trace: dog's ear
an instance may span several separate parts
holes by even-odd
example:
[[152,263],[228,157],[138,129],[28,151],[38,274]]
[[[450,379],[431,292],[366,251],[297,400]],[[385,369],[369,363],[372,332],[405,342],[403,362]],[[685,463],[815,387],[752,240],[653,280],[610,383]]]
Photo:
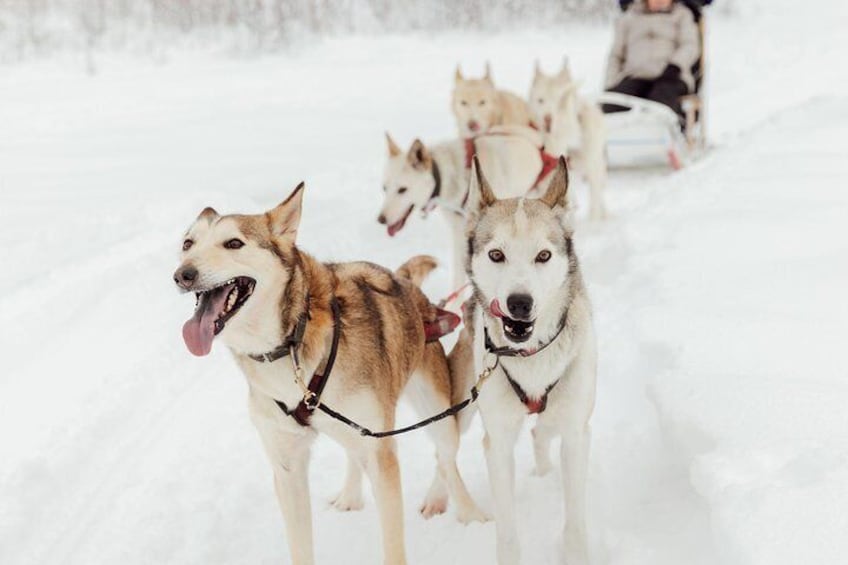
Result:
[[483,173],[479,160],[476,155],[473,158],[474,176],[472,180],[477,186],[477,193],[478,205],[480,209],[488,207],[495,203],[497,200],[488,182]]
[[565,207],[567,202],[567,192],[569,183],[567,162],[564,156],[560,156],[557,167],[545,193],[539,200],[543,202],[551,208],[558,206]]
[[202,220],[206,220],[210,222],[221,216],[211,207],[205,207],[197,217],[196,221]]
[[432,158],[429,152],[421,140],[416,138],[413,142],[407,155],[407,158],[412,167],[418,170],[429,170],[432,163]]
[[288,237],[293,241],[296,236],[301,216],[302,201],[305,185],[302,181],[287,198],[283,202],[267,213],[269,220],[269,224],[274,235]]
[[458,63],[455,72],[455,83],[458,83],[464,80],[464,78],[461,69],[461,67]]
[[491,70],[490,63],[486,60],[485,67],[485,73],[483,79],[485,81],[489,83],[489,84],[493,86],[494,85]]
[[386,130],[385,135],[387,142],[388,149],[388,153],[390,157],[395,157],[401,154],[402,152],[401,148],[397,145],[390,135]]

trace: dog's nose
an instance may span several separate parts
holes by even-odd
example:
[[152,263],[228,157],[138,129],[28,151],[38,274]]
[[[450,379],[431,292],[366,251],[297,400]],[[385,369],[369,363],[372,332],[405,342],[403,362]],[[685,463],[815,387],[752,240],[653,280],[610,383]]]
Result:
[[473,132],[477,132],[478,131],[480,127],[477,121],[472,120],[468,122],[468,126],[469,130]]
[[378,223],[382,224],[386,224],[386,219],[385,215],[381,213],[378,217],[377,219]]
[[174,275],[174,280],[177,285],[185,289],[191,289],[198,276],[198,270],[192,266],[186,266],[178,269]]
[[550,132],[552,124],[552,117],[549,113],[544,116],[544,123],[546,132]]
[[533,299],[530,295],[524,294],[512,294],[507,299],[507,307],[510,314],[513,318],[521,320],[528,320],[530,316],[533,305]]

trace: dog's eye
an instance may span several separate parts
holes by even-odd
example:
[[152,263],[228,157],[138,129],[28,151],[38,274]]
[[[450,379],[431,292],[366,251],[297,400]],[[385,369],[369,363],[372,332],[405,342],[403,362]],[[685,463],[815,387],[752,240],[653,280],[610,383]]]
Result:
[[387,188],[384,184],[382,188],[384,192],[387,192]]
[[536,263],[545,263],[549,261],[551,257],[551,252],[548,250],[544,250],[540,252],[539,252],[535,259]]
[[407,193],[407,187],[400,187],[397,192],[399,194],[404,194],[406,191]]
[[505,261],[505,255],[501,250],[497,249],[493,249],[488,252],[489,259],[496,263],[500,263]]
[[543,98],[539,98],[538,101],[539,104],[543,104],[544,103],[544,99]]
[[183,251],[185,251],[189,250],[192,246],[194,242],[190,239],[185,239],[182,246]]
[[245,245],[244,242],[236,238],[228,240],[224,243],[224,247],[228,249],[234,250],[239,249]]
[[461,100],[460,103],[463,106],[467,106],[468,104],[466,100]]
[[480,100],[478,104],[480,106],[484,106],[486,104],[486,100]]

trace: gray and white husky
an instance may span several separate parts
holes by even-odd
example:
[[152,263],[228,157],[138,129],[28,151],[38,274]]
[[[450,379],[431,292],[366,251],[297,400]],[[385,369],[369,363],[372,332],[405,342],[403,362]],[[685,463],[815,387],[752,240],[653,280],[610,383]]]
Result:
[[475,174],[478,198],[467,228],[468,259],[467,272],[474,292],[466,312],[466,327],[450,356],[454,380],[466,391],[477,375],[494,366],[481,388],[478,404],[485,430],[484,446],[493,495],[499,565],[516,565],[520,558],[514,494],[514,444],[527,414],[539,414],[533,434],[538,475],[550,471],[549,443],[556,435],[562,438],[561,458],[566,519],[563,528],[563,556],[569,565],[585,564],[588,560],[585,518],[585,488],[590,438],[589,422],[595,402],[596,344],[589,301],[573,246],[572,230],[567,209],[568,171],[562,157],[546,191],[539,199],[513,198],[500,200],[475,162]]

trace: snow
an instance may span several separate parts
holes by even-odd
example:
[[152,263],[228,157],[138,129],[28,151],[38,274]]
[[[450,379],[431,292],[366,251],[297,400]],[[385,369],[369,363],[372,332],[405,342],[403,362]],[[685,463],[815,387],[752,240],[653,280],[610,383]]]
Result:
[[[61,58],[5,68],[0,80],[0,234],[6,267],[0,277],[0,563],[287,563],[286,545],[265,456],[247,416],[245,382],[223,347],[200,360],[187,353],[179,332],[193,305],[172,289],[181,232],[203,207],[254,213],[275,205],[302,179],[308,181],[300,245],[324,260],[370,259],[393,267],[415,253],[432,253],[449,265],[448,237],[435,218],[413,221],[392,240],[377,223],[386,128],[399,140],[437,140],[454,135],[448,100],[454,66],[459,60],[470,75],[491,58],[497,82],[523,94],[529,85],[534,57],[553,67],[565,51],[590,92],[599,83],[610,29],[576,24],[566,30],[517,33],[334,39],[247,61],[187,53],[163,64],[103,54],[95,77],[85,76],[83,61]],[[848,552],[848,417],[843,407],[848,396],[847,195],[848,86],[841,39],[848,8],[838,1],[806,12],[783,0],[710,20],[710,132],[716,146],[704,160],[675,175],[664,171],[614,172],[607,192],[614,218],[600,225],[579,223],[577,245],[596,310],[601,362],[590,471],[590,538],[596,564],[726,564],[841,563]],[[416,512],[432,477],[432,448],[422,433],[400,440],[408,554],[412,563],[493,563],[494,525],[459,526],[452,513],[425,522]],[[326,439],[315,445],[311,475],[318,562],[379,562],[377,518],[370,498],[362,512],[339,514],[327,505],[343,480],[342,451]],[[561,510],[559,479],[531,477],[531,447],[526,436],[517,449],[517,493],[526,563],[552,563]],[[478,420],[464,437],[459,465],[473,495],[485,508],[491,508]],[[424,287],[434,299],[449,292],[449,273],[443,268]]]

